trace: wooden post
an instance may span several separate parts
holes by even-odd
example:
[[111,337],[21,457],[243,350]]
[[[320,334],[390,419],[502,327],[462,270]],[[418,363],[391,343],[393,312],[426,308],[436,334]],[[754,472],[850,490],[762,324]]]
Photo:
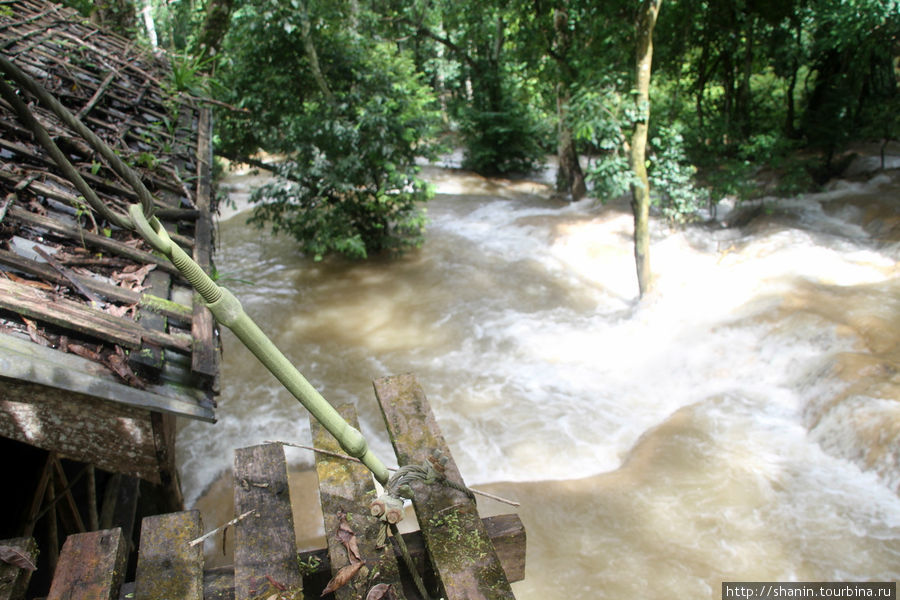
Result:
[[[335,575],[353,562],[338,534],[339,529],[342,525],[352,531],[362,559],[369,572],[378,576],[368,578],[358,574],[351,579],[349,583],[335,591],[335,599],[340,600],[349,600],[366,597],[368,590],[373,586],[380,583],[391,585],[396,598],[400,600],[404,598],[398,567],[390,543],[379,549],[376,545],[381,524],[380,519],[371,515],[369,504],[377,497],[372,475],[368,469],[360,463],[317,453],[315,457],[324,522],[332,574]],[[340,445],[314,418],[310,417],[314,447],[338,453],[342,452]],[[359,428],[355,408],[351,405],[343,405],[337,409],[342,416],[352,427]]]
[[[442,583],[447,600],[501,599],[509,600],[514,598],[510,585],[476,508],[475,502],[462,492],[445,486],[413,483],[413,504],[433,564]],[[422,389],[412,374],[377,379],[373,385],[400,465],[432,463],[448,480],[464,484]],[[435,450],[446,463],[435,462]]]
[[297,561],[297,552],[286,465],[282,446],[275,444],[268,444],[235,450],[234,492],[236,516],[249,511],[255,512],[235,525],[235,600],[247,600],[268,593],[280,593],[283,598],[302,600],[302,581]]
[[68,537],[63,547],[47,600],[118,600],[121,585],[125,574],[126,558],[126,546],[121,529],[111,529],[72,535]]
[[203,600],[203,550],[200,544],[190,548],[190,541],[202,534],[199,511],[187,511],[147,517],[142,521],[139,555],[137,564],[134,599],[139,600],[160,600],[164,599]]

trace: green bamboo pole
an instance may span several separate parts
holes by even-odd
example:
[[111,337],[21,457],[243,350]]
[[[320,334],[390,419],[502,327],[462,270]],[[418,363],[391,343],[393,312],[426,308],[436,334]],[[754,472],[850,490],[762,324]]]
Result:
[[217,285],[179,246],[172,241],[156,218],[146,219],[139,204],[133,204],[128,211],[138,232],[156,250],[167,256],[198,292],[219,323],[231,329],[240,340],[302,405],[335,437],[345,452],[361,461],[383,486],[389,479],[388,469],[371,450],[362,434],[356,429],[350,426],[292,364],[246,313],[238,299],[227,289]]

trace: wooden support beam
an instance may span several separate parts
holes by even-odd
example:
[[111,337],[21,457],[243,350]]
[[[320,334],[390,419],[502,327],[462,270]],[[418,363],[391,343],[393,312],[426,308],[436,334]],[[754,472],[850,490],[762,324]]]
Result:
[[268,594],[281,593],[283,597],[300,600],[302,596],[302,581],[297,562],[297,553],[285,458],[282,447],[276,443],[236,449],[234,469],[234,500],[236,516],[251,510],[255,512],[235,525],[235,600],[247,600],[260,596],[267,599]]
[[[21,600],[25,597],[25,593],[32,573],[32,569],[18,566],[12,562],[0,562],[0,600]],[[20,554],[35,567],[37,562],[38,549],[36,541],[31,536],[4,540],[0,540],[0,546],[13,550]]]
[[120,588],[125,574],[126,552],[126,544],[120,528],[73,535],[68,537],[63,547],[47,600],[118,600]]
[[[433,564],[441,581],[446,600],[504,599],[512,600],[514,596],[503,568],[477,511],[475,503],[465,493],[449,487],[415,482],[411,486],[414,493],[413,505]],[[374,382],[375,391],[400,465],[432,463],[449,480],[464,486],[462,478],[439,429],[424,392],[412,374],[380,378]]]
[[[212,193],[211,189],[212,173],[211,113],[208,108],[200,109],[198,129],[197,161],[198,165],[196,203],[199,215],[196,221],[194,235],[195,243],[192,259],[209,274],[211,267],[213,225],[211,211]],[[215,334],[215,320],[208,308],[195,296],[192,324],[192,337],[196,341],[192,356],[192,371],[212,377],[217,377],[220,356],[218,350],[218,338]]]
[[203,554],[202,545],[190,546],[190,541],[200,535],[202,531],[199,510],[145,517],[142,522],[139,554],[137,563],[134,599],[139,600],[203,600]]
[[[337,531],[343,526],[351,530],[355,537],[361,558],[370,573],[377,573],[376,577],[368,578],[358,574],[346,585],[336,590],[334,595],[337,600],[353,600],[366,597],[368,590],[374,585],[381,583],[391,585],[397,600],[404,598],[398,566],[390,543],[379,549],[376,545],[381,524],[380,519],[371,515],[369,505],[377,497],[372,475],[364,465],[316,452],[315,458],[323,516],[332,573],[334,575],[354,562]],[[332,452],[342,452],[340,445],[314,418],[310,417],[314,446]],[[343,405],[337,409],[344,419],[355,428],[359,427],[355,408],[351,405]]]

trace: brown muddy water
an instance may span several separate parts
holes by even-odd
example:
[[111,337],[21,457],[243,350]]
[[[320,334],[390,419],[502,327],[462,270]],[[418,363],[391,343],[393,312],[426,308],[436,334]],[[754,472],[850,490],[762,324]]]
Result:
[[[528,535],[526,580],[513,585],[517,598],[719,598],[721,581],[898,580],[900,574],[900,208],[897,170],[860,182],[835,182],[827,192],[778,201],[740,230],[714,225],[670,232],[657,223],[651,254],[658,288],[638,304],[630,243],[631,218],[625,205],[559,204],[541,182],[488,180],[453,170],[430,168],[425,171],[440,193],[427,207],[431,221],[426,246],[399,259],[349,263],[338,260],[315,263],[299,255],[291,241],[245,226],[247,212],[229,211],[219,225],[217,265],[248,312],[330,402],[355,402],[370,443],[382,457],[392,457],[373,398],[372,378],[413,371],[421,381],[467,483],[518,500]],[[233,449],[271,439],[310,443],[306,414],[227,332],[218,424],[183,423],[179,434],[180,466],[188,504],[201,507],[208,530],[231,519],[230,465]],[[316,483],[307,451],[288,449],[300,547],[323,545],[322,517],[314,511]],[[237,173],[224,182],[241,210],[253,177]],[[207,546],[209,559],[227,563],[217,540]],[[506,506],[484,501],[483,514],[507,512]]]

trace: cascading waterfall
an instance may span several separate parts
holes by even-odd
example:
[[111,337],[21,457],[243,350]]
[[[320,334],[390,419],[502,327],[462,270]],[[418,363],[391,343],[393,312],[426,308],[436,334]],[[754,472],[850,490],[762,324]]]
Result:
[[[248,311],[331,402],[356,402],[365,432],[380,455],[391,456],[370,389],[372,378],[412,370],[423,384],[466,480],[522,500],[529,547],[526,580],[514,587],[519,598],[662,598],[677,593],[717,599],[722,580],[896,580],[900,575],[900,276],[900,182],[884,174],[862,183],[839,182],[826,192],[773,202],[745,227],[698,226],[679,231],[656,229],[651,254],[657,289],[638,304],[631,248],[631,218],[625,206],[560,205],[541,182],[490,180],[432,167],[426,171],[440,193],[428,208],[431,222],[425,247],[396,260],[314,263],[298,255],[288,240],[271,238],[245,226],[246,214],[235,214],[222,222],[217,266]],[[308,441],[306,415],[227,333],[219,424],[187,423],[179,434],[182,478],[190,502],[230,465],[231,449],[267,440]],[[289,459],[308,465],[311,457],[291,451]]]

